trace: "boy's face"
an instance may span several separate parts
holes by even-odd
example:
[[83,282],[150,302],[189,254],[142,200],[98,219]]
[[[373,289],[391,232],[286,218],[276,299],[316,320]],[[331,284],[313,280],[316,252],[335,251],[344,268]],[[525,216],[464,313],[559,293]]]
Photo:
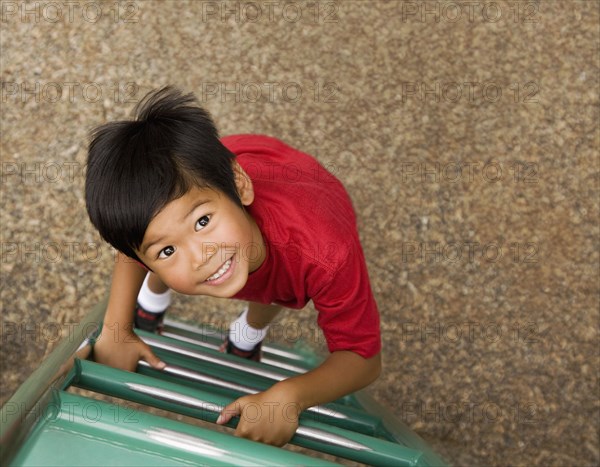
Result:
[[[193,188],[182,197],[167,204],[151,221],[146,231],[140,249],[136,252],[141,260],[170,288],[181,293],[191,295],[207,295],[217,297],[231,297],[244,287],[250,272],[259,268],[265,257],[265,247],[259,228],[249,214],[224,194],[211,189]],[[236,180],[242,203],[248,206],[253,200],[252,182],[236,163]]]

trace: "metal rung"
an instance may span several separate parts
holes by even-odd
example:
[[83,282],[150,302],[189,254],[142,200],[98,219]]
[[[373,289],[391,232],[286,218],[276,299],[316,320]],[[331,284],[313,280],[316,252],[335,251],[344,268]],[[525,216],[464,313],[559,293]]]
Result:
[[[162,371],[167,374],[178,376],[207,384],[222,389],[229,389],[246,394],[255,394],[260,392],[260,390],[252,387],[229,382],[225,380],[213,377],[197,372],[173,365],[167,365]],[[320,406],[315,406],[306,410],[333,417],[344,419],[348,418],[347,416],[337,411]],[[137,364],[148,368],[152,368],[147,362],[140,360]]]
[[[219,350],[220,345],[213,344],[177,334],[163,331],[161,336],[180,341],[185,342],[209,349],[214,350]],[[273,366],[277,367],[300,374],[304,373],[308,370],[299,366],[286,363],[268,357],[268,353],[263,350],[263,353],[267,355],[261,358],[261,362]],[[288,352],[282,352],[278,355],[282,356],[291,354]]]
[[166,342],[155,337],[150,337],[142,334],[141,339],[152,348],[165,350],[172,353],[188,357],[205,362],[208,362],[239,371],[256,375],[275,381],[281,381],[291,376],[289,373],[285,373],[260,366],[251,365],[252,362],[242,362],[226,354],[218,353],[210,353],[206,352],[202,349],[192,350],[179,345]]
[[[206,329],[188,324],[171,320],[167,318],[163,321],[165,331],[161,334],[170,337],[181,338],[181,334],[176,331],[186,331],[193,334],[207,338],[212,338],[222,342],[226,337],[224,333],[213,328],[208,331]],[[264,354],[277,356],[291,360],[295,360],[300,363],[303,361],[302,356],[296,353],[279,348],[265,343],[262,348]],[[201,341],[200,339],[195,339],[199,346]]]

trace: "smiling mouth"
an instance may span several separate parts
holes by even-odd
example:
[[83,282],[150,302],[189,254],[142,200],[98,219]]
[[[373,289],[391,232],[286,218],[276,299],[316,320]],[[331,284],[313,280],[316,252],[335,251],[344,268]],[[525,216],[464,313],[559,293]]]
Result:
[[218,279],[222,276],[229,270],[231,266],[233,261],[233,257],[229,259],[219,268],[219,270],[205,280],[205,282],[209,282],[214,281]]

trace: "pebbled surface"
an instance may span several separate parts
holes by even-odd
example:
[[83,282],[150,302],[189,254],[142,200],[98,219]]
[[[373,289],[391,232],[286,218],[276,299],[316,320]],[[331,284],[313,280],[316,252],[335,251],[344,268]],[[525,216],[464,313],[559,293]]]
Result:
[[[56,343],[107,292],[114,255],[88,223],[83,198],[83,176],[88,130],[108,120],[127,118],[132,107],[148,90],[170,83],[195,92],[213,115],[222,134],[253,132],[271,134],[317,157],[344,182],[355,203],[373,288],[381,310],[385,368],[372,393],[454,465],[595,465],[599,464],[598,343],[598,93],[599,3],[592,1],[508,2],[396,2],[281,2],[273,5],[240,3],[141,1],[73,4],[72,17],[66,4],[3,2],[1,32],[2,279],[1,402],[6,401]],[[226,325],[243,305],[199,298],[176,297],[172,313],[185,320]],[[271,339],[303,339],[324,344],[315,330],[314,309],[285,313],[273,328]]]

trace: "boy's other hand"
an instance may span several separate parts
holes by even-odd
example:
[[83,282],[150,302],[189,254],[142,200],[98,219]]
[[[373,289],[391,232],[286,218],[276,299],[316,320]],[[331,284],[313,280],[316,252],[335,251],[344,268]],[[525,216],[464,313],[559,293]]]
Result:
[[142,341],[131,329],[119,329],[119,326],[112,326],[104,325],[101,333],[94,345],[93,354],[95,361],[112,367],[129,371],[135,371],[139,360],[144,360],[150,364],[155,369],[162,370],[166,365],[152,351],[149,346]]
[[276,384],[268,390],[257,394],[241,397],[224,408],[217,420],[217,424],[226,424],[232,417],[241,416],[234,435],[276,446],[283,446],[293,437],[298,427],[298,418],[301,412],[299,403],[292,399],[290,392],[285,390],[284,386]]

